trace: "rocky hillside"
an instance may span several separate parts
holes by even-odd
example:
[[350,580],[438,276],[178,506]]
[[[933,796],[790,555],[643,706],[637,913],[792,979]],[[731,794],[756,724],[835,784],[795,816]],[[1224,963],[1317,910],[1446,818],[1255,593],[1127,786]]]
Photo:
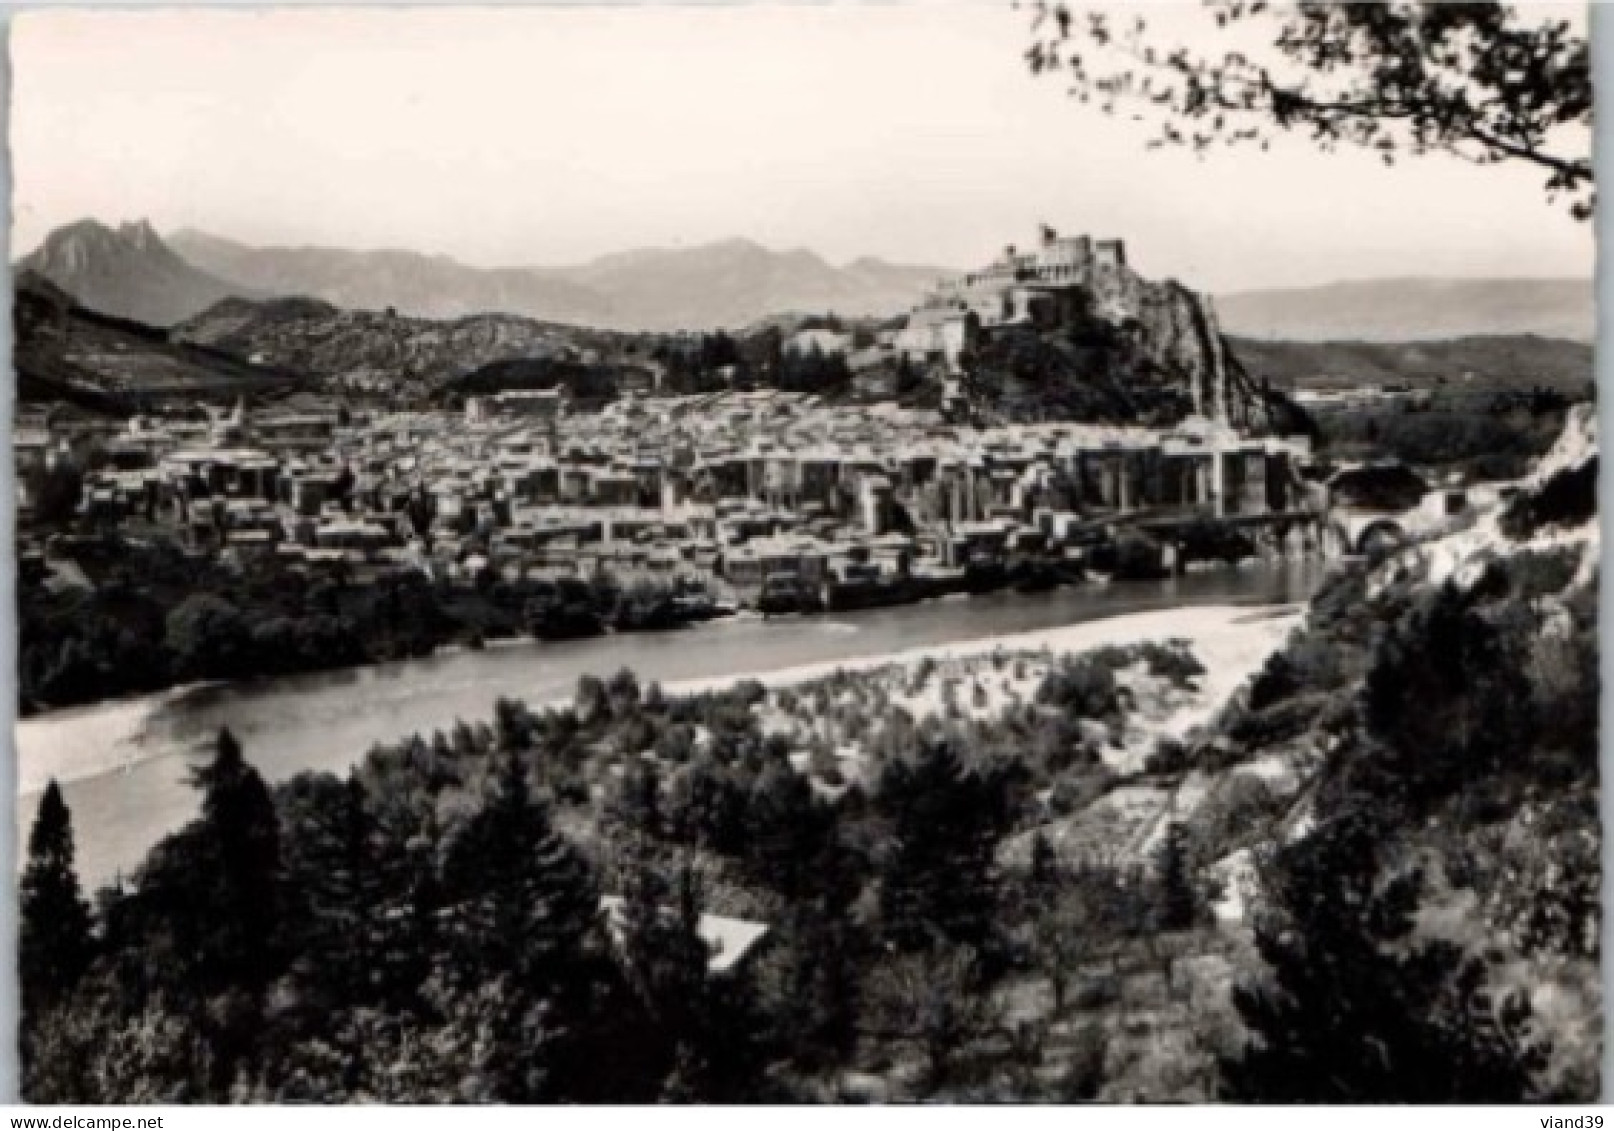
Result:
[[439,321],[366,310],[345,310],[315,299],[248,300],[228,299],[174,327],[174,340],[230,353],[256,364],[293,369],[324,380],[328,387],[403,396],[422,396],[490,364],[503,361],[555,359],[576,350],[607,344],[613,336],[514,316],[489,314]]
[[500,312],[552,321],[629,330],[695,330],[745,326],[768,315],[797,311],[859,316],[903,312],[943,271],[931,268],[898,266],[867,258],[837,268],[808,250],[779,252],[739,239],[681,249],[644,249],[608,255],[578,266],[486,269],[467,266],[447,258],[402,251],[363,252],[329,248],[258,248],[189,229],[172,234],[172,243],[186,259],[258,293],[311,295],[348,308],[387,309],[418,317],[453,318],[476,312]]
[[1122,327],[1138,341],[1149,360],[1169,373],[1178,373],[1196,413],[1227,421],[1240,428],[1254,425],[1267,414],[1267,405],[1228,350],[1213,304],[1172,279],[1159,284],[1145,279],[1126,268],[1098,276],[1094,293],[1100,309],[1119,313]]
[[17,263],[17,271],[32,271],[73,296],[82,305],[96,311],[157,326],[168,326],[230,295],[250,294],[252,289],[221,279],[178,256],[145,221],[110,228],[92,220],[85,220],[53,231],[40,247]]
[[966,387],[977,406],[989,416],[1005,420],[1086,419],[1169,424],[1193,413],[1227,421],[1241,428],[1270,426],[1285,430],[1302,428],[1303,419],[1286,399],[1249,375],[1221,333],[1214,304],[1175,281],[1153,282],[1124,267],[1096,270],[1089,285],[1073,292],[1035,325],[986,329],[966,363]]
[[[1267,993],[1276,966],[1295,1010],[1322,1009],[1325,997],[1345,990],[1322,965],[1333,955],[1356,964],[1354,1009],[1405,1010],[1418,995],[1482,994],[1498,1013],[1482,1018],[1444,1016],[1430,1039],[1453,1042],[1510,1079],[1503,1092],[1550,1098],[1596,1095],[1600,1052],[1600,829],[1598,817],[1598,579],[1601,549],[1594,487],[1598,462],[1595,410],[1577,405],[1556,447],[1512,491],[1377,563],[1344,568],[1313,600],[1306,622],[1190,749],[1171,809],[1219,894],[1222,916],[1252,936],[1265,965],[1247,972],[1246,993]],[[1292,1073],[1296,1095],[1306,1095],[1304,1040],[1327,1040],[1303,1024],[1296,1057],[1282,1070],[1278,1054],[1246,1058],[1268,1096]],[[1352,1086],[1417,1096],[1416,1066],[1409,1061],[1375,1080],[1359,1075]],[[1296,1024],[1282,1003],[1246,996],[1249,1017]],[[1323,914],[1368,890],[1357,911]]]
[[[1264,630],[1261,612],[1217,629],[1216,644],[1243,634],[1273,652],[1221,708],[1171,741],[1137,743],[1111,779],[1075,764],[1052,785],[1066,812],[1015,838],[1012,858],[1025,868],[1040,844],[1079,878],[1066,930],[1092,931],[1094,878],[1106,868],[1169,879],[1186,873],[1215,920],[1180,933],[1141,932],[1111,960],[1082,966],[1106,991],[1083,990],[1085,1032],[1102,1034],[1100,1098],[1314,1102],[1584,1101],[1599,1093],[1601,1033],[1597,586],[1601,552],[1594,491],[1598,460],[1595,411],[1577,405],[1559,442],[1529,475],[1430,537],[1373,563],[1341,563],[1285,640]],[[1240,665],[1194,645],[1208,683]],[[1145,720],[1154,700],[1141,686],[1129,700]]]
[[234,355],[198,344],[175,342],[165,330],[86,309],[60,288],[36,272],[24,270],[14,283],[15,364],[18,397],[21,401],[67,403],[95,411],[125,413],[145,405],[173,398],[189,401],[199,396],[227,400],[245,393],[263,394],[302,387],[301,378],[292,370],[269,363],[251,364]]

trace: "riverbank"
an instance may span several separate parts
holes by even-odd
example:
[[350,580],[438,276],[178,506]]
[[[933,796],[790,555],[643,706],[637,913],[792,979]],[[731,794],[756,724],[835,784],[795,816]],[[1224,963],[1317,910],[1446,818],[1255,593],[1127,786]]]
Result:
[[[153,566],[150,551],[122,548],[113,558],[140,578],[137,597],[104,606],[95,586],[49,589],[36,577],[23,580],[20,597],[18,716],[28,721],[166,693],[184,694],[196,686],[350,672],[389,663],[447,657],[466,652],[674,632],[730,620],[776,615],[835,617],[872,609],[923,607],[931,603],[1068,590],[1101,595],[1122,580],[1106,574],[1026,573],[1028,567],[846,597],[843,604],[777,602],[764,612],[702,589],[640,584],[623,589],[609,582],[569,580],[446,592],[415,575],[395,575],[366,586],[346,585],[324,589],[318,613],[302,601],[277,604],[262,595],[276,590],[272,577],[217,574],[202,580],[169,576],[173,562]],[[1252,559],[1212,567],[1228,574],[1292,564]]]
[[1031,647],[1078,648],[1139,635],[1194,635],[1208,649],[1206,667],[1221,668],[1234,641],[1216,626],[1309,598],[1320,571],[1293,562],[1284,567],[1196,574],[1157,582],[1114,582],[1102,589],[1079,587],[1032,595],[1010,593],[835,615],[779,619],[733,618],[681,632],[614,635],[575,641],[505,646],[359,668],[181,688],[136,699],[76,708],[23,720],[15,727],[19,790],[13,806],[19,847],[33,821],[39,793],[51,778],[59,780],[76,821],[81,872],[88,883],[102,882],[139,861],[155,842],[196,815],[197,795],[186,783],[192,768],[209,755],[220,727],[230,727],[267,781],[280,783],[306,771],[344,774],[374,746],[491,717],[498,698],[535,704],[568,700],[585,674],[605,678],[624,668],[674,691],[719,686],[758,674],[770,681],[798,680],[840,668],[864,669],[924,655],[988,653],[1011,642]]
[[[1060,627],[975,639],[841,661],[815,663],[760,673],[752,677],[770,689],[800,684],[842,672],[863,672],[914,664],[927,659],[940,661],[1029,652],[1073,654],[1105,646],[1123,647],[1148,642],[1181,641],[1206,667],[1196,697],[1198,710],[1173,721],[1179,734],[1200,723],[1251,675],[1302,619],[1303,605],[1284,605],[1262,608],[1239,605],[1220,605],[1125,614]],[[745,676],[673,681],[662,688],[670,694],[689,694],[729,687]]]
[[[727,687],[752,678],[771,688],[800,684],[834,674],[909,665],[928,658],[939,661],[1027,651],[1069,654],[1107,645],[1121,646],[1149,641],[1182,640],[1201,659],[1208,671],[1201,689],[1209,710],[1242,682],[1298,621],[1297,606],[1255,607],[1244,605],[1221,605],[1119,614],[1082,623],[810,663],[757,672],[662,681],[668,694],[693,694]],[[104,741],[56,744],[56,750],[19,751],[17,788],[19,797],[35,797],[54,779],[63,785],[129,769],[129,756],[115,756],[120,736],[131,736],[143,748],[153,736],[146,725],[167,708],[182,706],[187,698],[251,690],[251,685],[233,685],[217,681],[177,686],[149,696],[72,707],[19,721],[19,734],[46,724],[79,725]],[[529,700],[534,708],[562,703],[571,689],[562,694]],[[519,643],[510,641],[498,650],[512,655]],[[814,628],[831,628],[828,620],[814,617]],[[443,658],[476,656],[476,652],[447,653]],[[353,762],[363,755],[362,749],[350,752]]]
[[[1302,621],[1303,610],[1292,606],[1256,611],[1234,605],[1168,612],[1137,614],[1056,629],[979,640],[832,665],[818,664],[773,672],[751,682],[763,689],[746,697],[762,732],[788,750],[793,767],[820,795],[832,800],[854,785],[872,794],[891,750],[906,748],[912,728],[934,725],[952,734],[969,757],[1012,760],[1035,782],[1049,841],[1057,850],[1070,847],[1072,828],[1101,826],[1112,847],[1126,844],[1143,861],[1163,832],[1179,767],[1168,754],[1194,742],[1194,732],[1212,719]],[[669,698],[733,689],[734,681],[701,680],[667,686]],[[1028,835],[1006,847],[1010,859],[1030,849]],[[1075,813],[1074,797],[1096,798],[1092,813]],[[663,772],[676,774],[681,758],[662,761]]]

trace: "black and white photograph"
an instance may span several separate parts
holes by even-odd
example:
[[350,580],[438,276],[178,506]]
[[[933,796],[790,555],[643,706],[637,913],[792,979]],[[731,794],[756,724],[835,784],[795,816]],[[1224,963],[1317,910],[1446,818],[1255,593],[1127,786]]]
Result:
[[1593,28],[1608,15],[1578,4],[1005,1],[766,3],[23,11],[10,19],[17,1099],[47,1105],[500,1104],[1593,1104],[1603,1092]]

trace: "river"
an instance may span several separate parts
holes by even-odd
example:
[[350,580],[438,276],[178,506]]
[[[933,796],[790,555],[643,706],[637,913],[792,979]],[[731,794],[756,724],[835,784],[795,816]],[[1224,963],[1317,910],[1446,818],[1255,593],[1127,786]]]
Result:
[[1007,593],[813,617],[727,620],[677,632],[604,637],[560,643],[521,642],[417,660],[233,684],[193,686],[155,695],[66,709],[20,721],[15,731],[18,756],[17,841],[20,855],[42,790],[52,776],[60,781],[74,820],[80,874],[88,887],[133,869],[153,843],[197,814],[197,794],[185,783],[190,768],[208,756],[220,727],[231,727],[249,759],[271,783],[307,770],[343,772],[377,743],[490,717],[494,700],[503,695],[535,704],[568,698],[582,674],[605,676],[630,666],[644,684],[740,676],[1050,628],[1136,612],[1196,604],[1283,603],[1307,599],[1322,573],[1317,562],[1291,562],[1201,573],[1157,582],[1123,582],[1030,595]]

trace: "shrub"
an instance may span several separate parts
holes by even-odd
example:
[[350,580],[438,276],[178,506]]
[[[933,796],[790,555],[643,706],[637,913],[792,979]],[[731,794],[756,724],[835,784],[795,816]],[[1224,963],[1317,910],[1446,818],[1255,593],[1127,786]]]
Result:
[[1117,688],[1113,672],[1109,666],[1092,657],[1078,657],[1065,660],[1045,677],[1036,697],[1038,703],[1054,707],[1076,717],[1102,719],[1110,716],[1118,710]]
[[1202,855],[1211,858],[1220,858],[1238,849],[1260,841],[1270,834],[1270,824],[1284,813],[1288,804],[1261,778],[1249,773],[1237,773],[1223,780],[1200,805],[1192,818],[1191,837]]
[[1305,733],[1317,720],[1319,707],[1325,700],[1322,695],[1306,694],[1286,699],[1260,710],[1246,709],[1237,713],[1229,731],[1230,736],[1247,751],[1259,750],[1296,738]]
[[1579,526],[1591,520],[1597,513],[1596,485],[1598,474],[1599,458],[1593,456],[1577,468],[1559,470],[1533,491],[1522,492],[1511,500],[1500,517],[1500,526],[1504,533],[1516,540],[1528,539],[1544,528],[1559,526]]
[[1084,980],[1077,988],[1072,998],[1071,1004],[1075,1009],[1085,1011],[1096,1010],[1111,1006],[1120,1001],[1122,990],[1120,977],[1108,974],[1101,974]]
[[1299,673],[1295,665],[1283,651],[1271,655],[1253,680],[1247,698],[1248,707],[1253,712],[1258,712],[1293,695],[1302,685]]
[[[1337,690],[1349,684],[1360,671],[1361,663],[1356,651],[1343,640],[1345,634],[1318,626],[1292,636],[1285,648],[1271,655],[1252,681],[1246,699],[1250,711],[1260,712],[1301,692]],[[1366,611],[1359,611],[1357,617],[1367,619]],[[1341,622],[1336,620],[1333,627],[1337,629]]]
[[1058,779],[1050,792],[1049,809],[1057,816],[1066,816],[1079,812],[1091,805],[1111,789],[1118,780],[1116,773],[1100,762],[1094,761],[1071,770]]
[[1181,742],[1169,737],[1162,737],[1156,744],[1155,749],[1147,756],[1144,766],[1145,772],[1154,775],[1172,775],[1184,773],[1189,767],[1190,759],[1188,750]]
[[1068,1103],[1092,1101],[1097,1098],[1105,1081],[1105,1067],[1109,1043],[1098,1026],[1088,1026],[1078,1032],[1072,1044],[1069,1061],[1060,1079],[1057,1100]]
[[1476,586],[1476,594],[1502,597],[1511,594],[1528,601],[1562,593],[1574,577],[1580,563],[1582,552],[1580,547],[1567,546],[1545,551],[1525,551],[1490,563]]
[[1141,646],[1142,655],[1147,664],[1149,673],[1156,678],[1164,679],[1177,688],[1188,689],[1192,687],[1192,681],[1205,674],[1206,668],[1193,654],[1186,641],[1172,641],[1165,644],[1149,641]]

